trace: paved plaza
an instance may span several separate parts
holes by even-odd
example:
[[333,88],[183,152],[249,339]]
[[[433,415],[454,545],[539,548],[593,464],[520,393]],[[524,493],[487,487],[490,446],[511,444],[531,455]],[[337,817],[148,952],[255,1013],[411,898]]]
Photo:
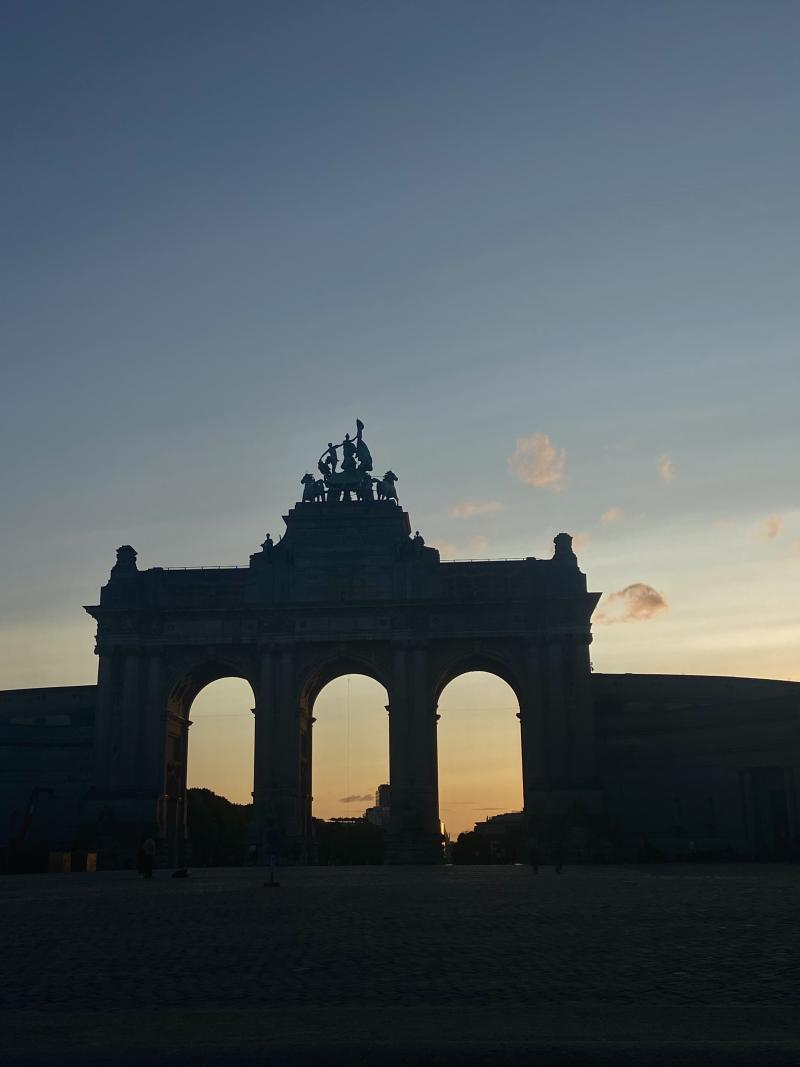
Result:
[[526,867],[366,868],[298,868],[279,871],[280,887],[266,890],[260,869],[194,870],[187,881],[159,871],[150,883],[131,872],[7,877],[0,882],[2,925],[0,968],[4,1062],[146,1063],[566,1063],[595,1062],[800,1063],[800,866],[568,867],[560,877],[547,867],[536,876]]

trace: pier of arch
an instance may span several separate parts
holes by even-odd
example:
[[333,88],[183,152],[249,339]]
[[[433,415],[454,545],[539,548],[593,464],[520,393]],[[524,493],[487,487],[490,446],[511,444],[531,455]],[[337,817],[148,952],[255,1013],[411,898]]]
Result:
[[589,592],[566,534],[557,535],[552,559],[441,563],[438,552],[412,536],[408,515],[392,500],[308,499],[288,512],[285,534],[276,545],[269,538],[244,568],[139,570],[134,549],[123,545],[98,603],[85,609],[97,620],[98,685],[94,783],[87,809],[90,820],[102,811],[134,833],[154,826],[174,861],[180,858],[186,831],[186,769],[191,702],[204,685],[228,675],[247,679],[254,693],[253,831],[256,841],[298,863],[309,860],[313,709],[317,695],[332,678],[355,672],[374,678],[388,691],[391,813],[386,852],[389,862],[438,862],[441,858],[438,803],[437,702],[449,681],[473,669],[495,673],[510,684],[519,701],[524,804],[529,816],[599,803],[589,665],[590,617],[600,595]]

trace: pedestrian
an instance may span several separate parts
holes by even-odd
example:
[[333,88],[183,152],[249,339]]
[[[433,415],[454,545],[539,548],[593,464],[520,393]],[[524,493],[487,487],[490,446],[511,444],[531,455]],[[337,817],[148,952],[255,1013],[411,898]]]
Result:
[[145,879],[151,879],[153,872],[153,868],[156,852],[156,843],[152,837],[148,837],[143,843],[142,848],[142,873]]
[[553,842],[552,853],[552,858],[556,874],[560,875],[563,866],[564,854],[564,843],[562,838],[558,838]]
[[538,874],[539,862],[540,862],[539,847],[538,839],[535,835],[531,835],[528,840],[528,855],[529,861],[533,874]]

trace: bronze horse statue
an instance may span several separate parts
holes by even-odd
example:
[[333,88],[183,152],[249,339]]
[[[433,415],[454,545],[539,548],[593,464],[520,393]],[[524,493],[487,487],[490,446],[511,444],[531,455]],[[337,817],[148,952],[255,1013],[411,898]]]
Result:
[[394,500],[395,503],[399,503],[395,486],[398,479],[397,475],[393,471],[389,470],[384,475],[382,479],[375,479],[377,490],[377,500]]

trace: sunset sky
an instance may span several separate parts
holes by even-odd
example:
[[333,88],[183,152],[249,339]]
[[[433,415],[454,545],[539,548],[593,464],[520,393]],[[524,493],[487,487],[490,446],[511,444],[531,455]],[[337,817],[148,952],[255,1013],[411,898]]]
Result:
[[[94,603],[122,542],[136,546],[140,566],[244,563],[299,495],[299,478],[361,416],[377,468],[397,471],[399,498],[426,539],[447,558],[547,556],[560,529],[571,532],[591,589],[603,592],[591,655],[598,671],[714,673],[800,679],[800,504],[798,500],[800,276],[797,176],[800,172],[800,6],[793,2],[363,2],[75,2],[6,2],[0,15],[3,142],[2,212],[2,532],[0,689],[94,682],[93,624],[80,605]],[[518,788],[518,726],[502,684],[477,677],[446,690],[441,730],[443,795],[470,811],[507,805]],[[385,713],[369,682],[351,681],[350,792],[341,781],[348,704],[345,680],[327,690],[328,718],[318,715],[315,795],[339,798],[374,791],[385,754]],[[198,700],[196,766],[204,745],[240,754],[218,790],[246,795],[248,699],[233,682],[221,682]],[[508,762],[480,778],[467,757],[503,737]],[[379,727],[352,729],[374,704]]]

